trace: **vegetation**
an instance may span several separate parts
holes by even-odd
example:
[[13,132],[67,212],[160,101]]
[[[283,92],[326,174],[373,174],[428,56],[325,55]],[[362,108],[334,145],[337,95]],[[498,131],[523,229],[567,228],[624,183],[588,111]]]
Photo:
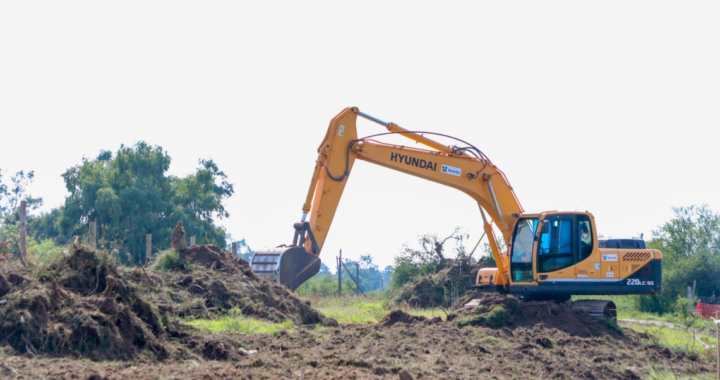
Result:
[[[361,296],[327,297],[316,297],[313,301],[313,306],[319,311],[329,317],[335,318],[340,323],[376,323],[391,311],[392,309],[387,298],[383,293],[376,292]],[[445,315],[440,309],[423,309],[405,308],[406,312],[413,315],[421,315],[430,318]]]
[[0,255],[10,256],[18,254],[19,250],[20,235],[19,228],[19,212],[21,201],[25,200],[27,203],[26,209],[28,214],[42,205],[42,198],[37,198],[27,194],[27,186],[34,181],[34,171],[26,173],[23,170],[18,172],[10,178],[10,184],[6,183],[2,170],[0,170]]
[[653,232],[653,240],[648,242],[648,247],[661,250],[663,254],[663,293],[659,295],[640,296],[634,297],[635,308],[640,311],[652,312],[660,314],[669,313],[684,313],[683,308],[689,308],[687,304],[678,303],[678,297],[686,297],[686,288],[696,282],[696,291],[699,296],[709,297],[713,295],[720,295],[720,215],[713,212],[705,205],[698,207],[674,208],[675,217]]
[[[393,273],[393,267],[388,266],[381,272],[378,266],[374,263],[371,255],[362,255],[359,261],[345,260],[342,277],[342,290],[343,294],[352,294],[357,293],[357,286],[353,280],[356,276],[356,270],[359,269],[360,285],[360,289],[366,293],[377,291],[383,291],[387,288]],[[323,263],[319,273],[299,287],[296,291],[298,295],[307,297],[317,295],[328,296],[337,295],[338,291],[338,284],[337,273],[332,274],[328,266]]]
[[123,146],[114,154],[109,151],[101,151],[97,158],[90,160],[84,158],[82,164],[70,168],[62,175],[69,195],[61,209],[40,216],[30,226],[31,234],[39,241],[51,237],[62,243],[69,242],[74,235],[87,236],[88,221],[96,221],[98,226],[98,242],[101,248],[115,250],[124,262],[139,263],[145,258],[145,234],[153,234],[154,251],[169,246],[171,232],[178,221],[182,221],[187,234],[197,236],[199,243],[212,243],[225,246],[226,235],[224,230],[214,224],[215,220],[229,216],[222,202],[234,193],[233,185],[228,182],[226,176],[212,160],[200,160],[196,172],[183,178],[166,175],[172,158],[158,146],[151,146],[144,142],[140,142],[130,147]]
[[213,333],[220,333],[224,331],[230,331],[247,334],[264,334],[277,336],[282,331],[291,330],[294,326],[291,321],[287,321],[280,323],[276,323],[252,318],[244,316],[241,310],[237,309],[231,309],[228,315],[218,320],[210,320],[200,319],[184,322],[198,328],[205,329]]

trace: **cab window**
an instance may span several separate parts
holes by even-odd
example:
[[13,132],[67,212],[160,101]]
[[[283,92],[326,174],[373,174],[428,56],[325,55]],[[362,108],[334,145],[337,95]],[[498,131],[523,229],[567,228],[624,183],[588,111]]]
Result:
[[551,218],[546,218],[543,222],[543,226],[539,237],[537,258],[539,272],[550,272],[562,269],[574,265],[577,252],[577,239],[575,219]]
[[580,245],[579,261],[585,260],[587,258],[592,254],[593,246],[593,235],[592,226],[589,219],[587,215],[580,215],[578,218],[578,230]]
[[514,282],[533,282],[533,256],[532,252],[535,233],[538,223],[538,218],[522,218],[516,223],[513,239],[513,243],[511,247],[511,277]]

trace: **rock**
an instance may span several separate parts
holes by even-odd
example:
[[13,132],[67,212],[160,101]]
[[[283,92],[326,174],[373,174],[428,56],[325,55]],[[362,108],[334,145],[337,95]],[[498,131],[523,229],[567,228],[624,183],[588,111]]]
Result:
[[241,355],[250,357],[255,355],[258,351],[256,350],[246,350],[242,347],[238,349],[238,351]]

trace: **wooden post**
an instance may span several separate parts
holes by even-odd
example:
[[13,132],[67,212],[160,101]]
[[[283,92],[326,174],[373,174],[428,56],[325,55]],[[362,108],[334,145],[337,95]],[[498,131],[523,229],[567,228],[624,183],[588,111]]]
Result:
[[152,245],[152,234],[146,234],[146,260],[145,265],[148,265],[151,259]]
[[357,279],[356,288],[356,294],[359,295],[360,293],[360,288],[359,283],[360,285],[359,268],[359,264],[356,264],[356,281]]
[[717,337],[717,342],[716,346],[717,352],[717,371],[718,379],[720,379],[720,319],[716,320],[715,321],[716,325]]
[[196,243],[196,236],[191,236],[190,239],[190,246],[194,246]]
[[96,236],[96,222],[90,222],[89,225],[89,242],[90,246],[94,251],[96,248],[96,241],[97,243]]
[[338,285],[338,296],[342,296],[342,250],[340,250],[339,255],[337,259]]
[[20,232],[19,253],[22,264],[27,268],[27,262],[26,258],[27,254],[26,235],[26,223],[27,225],[26,217],[26,210],[27,202],[23,200],[21,202],[19,214],[20,220]]
[[232,242],[231,245],[232,252],[234,257],[237,257],[237,242]]

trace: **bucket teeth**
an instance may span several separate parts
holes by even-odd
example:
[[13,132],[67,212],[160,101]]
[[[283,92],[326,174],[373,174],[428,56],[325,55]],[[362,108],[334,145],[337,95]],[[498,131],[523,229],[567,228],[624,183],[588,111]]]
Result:
[[303,283],[319,272],[321,262],[317,256],[307,253],[303,247],[280,247],[274,249],[263,251],[257,251],[250,260],[251,267],[256,274],[269,280],[286,286],[293,291]]

